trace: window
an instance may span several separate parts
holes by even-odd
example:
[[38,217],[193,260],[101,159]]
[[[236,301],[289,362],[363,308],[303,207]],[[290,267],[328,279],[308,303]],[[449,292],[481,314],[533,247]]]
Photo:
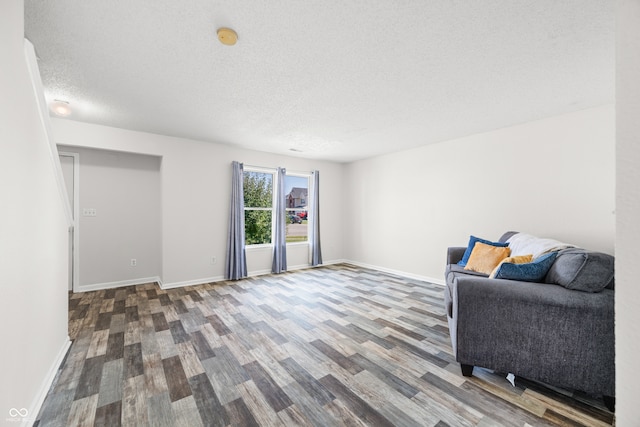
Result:
[[[275,203],[274,197],[275,193],[274,186],[276,181],[274,172],[267,169],[250,168],[245,167],[243,182],[244,187],[245,245],[254,245],[271,244],[273,240],[273,215]],[[286,216],[285,220],[286,228],[286,243],[308,242],[308,193],[310,176],[305,174],[288,173],[285,177],[285,200]]]
[[308,242],[308,208],[307,204],[308,200],[309,175],[287,174],[285,177],[285,189],[286,225],[286,243],[303,242]]
[[245,170],[243,182],[244,189],[245,221],[245,239],[246,245],[271,244],[272,240],[273,191],[274,173],[249,170]]

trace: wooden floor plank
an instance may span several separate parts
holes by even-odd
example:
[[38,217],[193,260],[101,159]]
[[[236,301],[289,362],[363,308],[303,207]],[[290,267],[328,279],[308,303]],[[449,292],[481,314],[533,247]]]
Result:
[[74,399],[75,400],[81,399],[98,393],[102,376],[102,371],[105,359],[104,355],[87,359],[84,364],[81,375],[78,382]]
[[90,396],[77,399],[74,400],[71,406],[68,418],[65,425],[72,426],[89,427],[93,426],[96,416],[97,404],[99,395],[95,394]]
[[288,358],[280,361],[280,363],[295,380],[302,389],[306,391],[311,398],[321,407],[335,399],[335,396],[323,385],[292,358]]
[[117,427],[121,426],[122,401],[118,400],[103,406],[98,407],[96,410],[94,424],[95,427]]
[[176,424],[169,395],[168,392],[164,392],[147,397],[147,417],[151,426],[172,426]]
[[93,332],[91,339],[91,342],[87,351],[87,358],[91,358],[102,355],[106,354],[109,336],[109,329],[104,329]]
[[171,403],[191,395],[191,389],[189,386],[187,378],[179,356],[174,356],[163,360],[162,361],[163,368],[169,392]]
[[147,396],[150,397],[158,395],[167,392],[169,390],[164,371],[162,360],[160,354],[156,353],[149,354],[143,354],[143,375],[145,383],[145,388]]
[[243,399],[239,398],[232,401],[225,405],[225,408],[230,420],[230,425],[239,426],[254,427],[258,427],[259,425],[249,410],[246,404]]
[[243,366],[257,387],[262,393],[275,412],[281,411],[282,410],[293,404],[293,403],[289,397],[273,379],[260,363],[255,361]]
[[332,375],[329,374],[318,380],[321,384],[335,395],[360,418],[368,424],[382,427],[387,426],[394,426],[391,422],[376,411],[370,404],[365,401],[339,381]]
[[124,366],[123,359],[121,358],[104,363],[101,378],[99,392],[99,399],[97,404],[99,407],[116,402],[122,401],[122,386]]
[[143,376],[136,376],[124,380],[123,384],[122,415],[122,425],[146,425],[149,423],[148,418],[148,414],[146,409],[147,401],[145,389],[145,382]]
[[205,426],[202,421],[198,408],[193,396],[191,395],[171,403],[172,411],[174,422],[172,425],[182,427],[196,427]]
[[203,373],[189,378],[189,383],[201,418],[204,425],[209,426],[226,426],[229,422],[229,418],[224,408],[220,402],[206,374]]

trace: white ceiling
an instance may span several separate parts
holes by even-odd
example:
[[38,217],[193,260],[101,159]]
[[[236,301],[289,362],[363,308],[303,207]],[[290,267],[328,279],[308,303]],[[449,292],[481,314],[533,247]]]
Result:
[[[25,0],[25,35],[35,45],[47,99],[69,100],[73,111],[69,119],[291,155],[346,162],[464,136],[607,103],[614,102],[614,2],[601,0],[403,0],[306,0],[188,0]],[[216,29],[231,26],[238,34],[239,42],[230,48],[216,39]]]

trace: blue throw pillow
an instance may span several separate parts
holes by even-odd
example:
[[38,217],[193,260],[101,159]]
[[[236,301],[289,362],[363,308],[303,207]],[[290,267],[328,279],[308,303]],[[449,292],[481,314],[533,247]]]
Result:
[[508,243],[497,242],[493,242],[471,235],[469,241],[468,246],[462,258],[458,263],[458,265],[464,267],[466,266],[472,251],[474,247],[476,242],[480,242],[489,245],[499,247],[508,247]]
[[554,262],[558,252],[550,252],[539,257],[529,263],[518,264],[508,263],[504,263],[500,265],[495,275],[495,279],[505,279],[532,282],[543,282],[544,278]]

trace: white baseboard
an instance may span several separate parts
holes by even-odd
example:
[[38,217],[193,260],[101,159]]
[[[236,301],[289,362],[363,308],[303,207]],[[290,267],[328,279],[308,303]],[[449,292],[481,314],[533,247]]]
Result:
[[[287,272],[289,272],[306,269],[320,267],[328,265],[339,264],[347,261],[340,259],[339,260],[335,260],[324,262],[317,266],[313,266],[310,264],[302,264],[291,266],[287,266]],[[253,277],[258,276],[272,274],[271,270],[266,269],[262,270],[258,270],[247,273],[249,277]]]
[[[188,286],[201,285],[199,284],[220,282],[227,280],[222,276],[211,277],[163,284],[159,279],[157,281],[163,290]],[[264,275],[272,274],[270,269],[264,269],[260,270],[249,271],[247,277],[256,277]],[[302,264],[294,266],[288,266],[287,271],[295,271],[314,267],[309,264]],[[341,259],[326,262],[318,266],[319,267],[323,265],[339,264],[347,261]]]
[[349,261],[344,259],[335,259],[337,260],[332,260],[324,262],[319,266],[335,265],[338,264],[349,263]]
[[311,268],[313,268],[314,267],[310,265],[312,264],[299,264],[301,265],[289,266],[287,267],[287,271],[294,271],[306,269]]
[[266,275],[271,274],[271,270],[269,269],[261,269],[263,270],[259,270],[249,271],[247,277],[254,277]]
[[45,399],[52,385],[72,343],[69,337],[67,336],[58,353],[52,363],[43,381],[37,394],[29,407],[31,411],[28,416],[22,419],[21,426],[25,427],[33,425]]
[[[415,280],[423,281],[440,285],[445,287],[445,280],[426,276],[418,275],[399,270],[396,270],[346,259],[337,259],[335,260],[327,261],[317,267],[330,265],[343,264],[350,264],[361,267],[375,270]],[[288,266],[287,271],[292,271],[310,268],[315,268],[308,264],[301,264],[303,265],[292,266]],[[248,276],[253,277],[262,275],[271,274],[271,270],[260,270],[258,271],[249,272]]]
[[361,267],[380,271],[415,280],[423,281],[440,285],[445,287],[445,280],[426,276],[418,275],[398,270],[391,269],[379,266],[373,265],[351,260],[345,260],[342,262],[346,263]]
[[[146,284],[152,282],[157,282],[162,290],[225,281],[224,276],[216,276],[169,283],[163,283],[160,278],[156,277],[145,278],[123,281],[93,284],[81,287],[73,292],[83,292],[114,288],[126,286]],[[361,267],[388,273],[415,280],[424,281],[444,286],[446,281],[440,279],[418,275],[402,271],[345,259],[337,259],[324,262],[317,267],[346,263]],[[271,270],[267,269],[248,271],[248,277],[256,277],[271,274]],[[287,271],[295,271],[314,267],[309,264],[301,264],[287,267]]]
[[212,276],[214,277],[203,278],[184,281],[167,283],[163,283],[159,281],[160,288],[164,290],[182,287],[189,286],[198,285],[202,284],[215,282],[224,281],[224,276]]
[[74,292],[83,292],[115,288],[127,286],[139,285],[148,283],[157,282],[161,285],[161,279],[157,276],[153,277],[141,278],[110,282],[92,284],[83,286],[78,286],[77,289],[74,289]]

